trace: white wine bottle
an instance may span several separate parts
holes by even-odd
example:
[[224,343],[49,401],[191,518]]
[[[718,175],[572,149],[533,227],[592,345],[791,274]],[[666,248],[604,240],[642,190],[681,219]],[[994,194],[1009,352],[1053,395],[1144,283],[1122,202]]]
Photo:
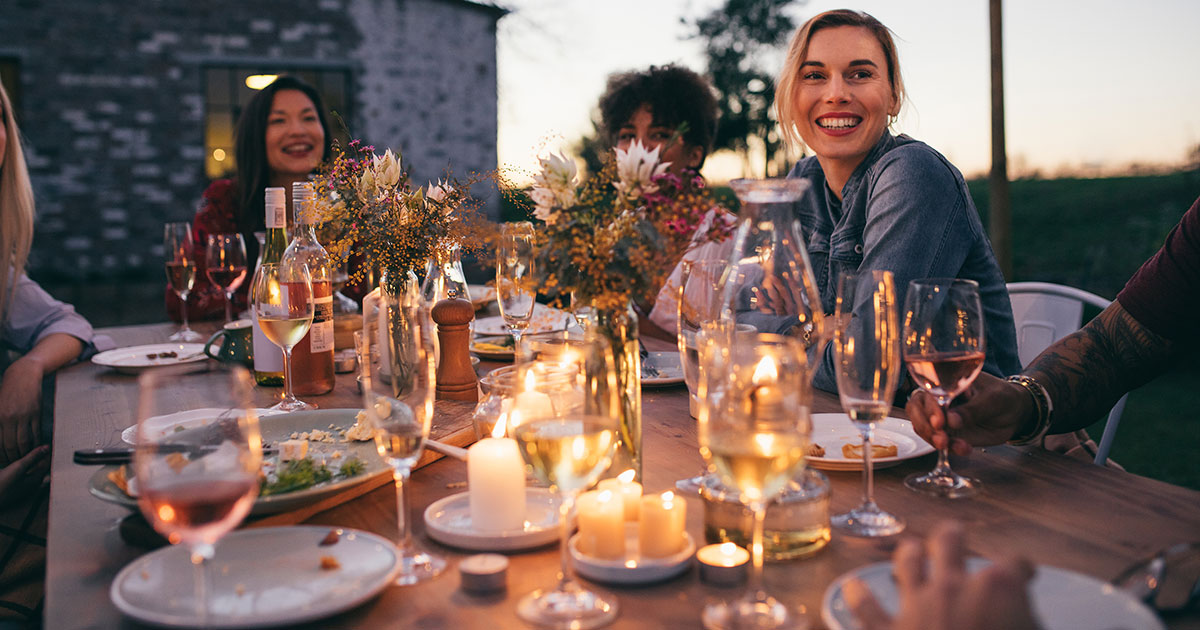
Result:
[[292,389],[296,395],[317,395],[331,392],[335,384],[334,361],[334,334],[332,269],[330,257],[317,240],[314,228],[315,218],[311,208],[314,193],[311,182],[297,182],[293,184],[292,196],[295,227],[292,240],[283,254],[283,259],[306,264],[311,275],[314,315],[308,334],[294,348],[292,354]]
[[[270,187],[265,190],[265,223],[267,230],[266,241],[261,251],[256,269],[265,263],[279,263],[288,244],[286,229],[286,190],[281,187]],[[259,386],[282,386],[284,382],[283,351],[265,336],[255,316],[253,330],[254,377]]]

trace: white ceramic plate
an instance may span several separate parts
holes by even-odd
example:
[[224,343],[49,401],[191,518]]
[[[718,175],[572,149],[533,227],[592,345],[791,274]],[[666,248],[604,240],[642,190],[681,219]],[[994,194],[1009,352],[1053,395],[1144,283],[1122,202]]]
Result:
[[658,376],[650,378],[645,377],[646,370],[643,366],[642,387],[663,387],[680,384],[684,382],[683,370],[677,350],[668,352],[649,352],[645,363],[657,370]]
[[[150,435],[156,439],[164,437],[176,431],[189,429],[203,426],[214,420],[226,410],[212,408],[203,408],[148,418],[145,422],[150,425]],[[123,441],[129,444],[135,444],[137,435],[137,426],[133,425],[123,430],[121,436]],[[282,412],[265,409],[256,409],[257,414],[260,418],[277,414]]]
[[[209,562],[208,623],[209,628],[262,628],[294,625],[340,613],[368,601],[388,586],[400,567],[396,549],[390,541],[364,531],[336,528],[340,537],[334,545],[319,546],[332,529],[327,526],[296,526],[238,530],[218,541],[213,559]],[[117,575],[110,589],[110,597],[119,610],[138,621],[166,627],[189,628],[198,626],[193,597],[193,573],[187,550],[181,546],[167,546],[134,560]],[[326,570],[320,569],[321,556],[335,557],[341,568]]]
[[[535,305],[526,333],[535,333],[562,330],[575,322],[574,317],[568,312],[547,306],[539,303]],[[492,316],[475,320],[474,331],[475,335],[502,335],[509,334],[509,330],[501,316]]]
[[[1164,625],[1149,608],[1126,593],[1090,576],[1050,566],[1038,566],[1034,577],[1027,587],[1036,619],[1043,630],[1074,630],[1082,628],[1121,628],[1125,630],[1163,630]],[[850,613],[842,592],[844,583],[852,577],[858,577],[868,586],[884,609],[894,616],[899,605],[896,587],[892,577],[892,565],[889,561],[861,567],[839,577],[826,590],[822,603],[821,618],[831,630],[857,630],[861,627]],[[982,558],[968,558],[967,571],[975,571],[987,565],[988,561]]]
[[[203,353],[204,343],[161,343],[114,349],[99,353],[93,356],[91,360],[95,364],[112,368],[120,373],[137,374],[149,368],[171,366],[204,361],[209,358]],[[156,356],[152,358],[148,355],[155,355],[174,352],[176,356],[161,358]]]
[[427,534],[433,539],[445,544],[462,549],[482,551],[508,551],[528,549],[543,546],[559,540],[558,519],[558,499],[547,490],[538,488],[526,488],[526,521],[523,528],[496,533],[483,533],[475,531],[472,527],[468,492],[458,493],[444,498],[428,506],[424,513]]
[[[825,449],[825,457],[808,457],[809,464],[814,468],[836,471],[862,470],[862,458],[845,458],[842,453],[842,445],[847,444],[861,445],[861,434],[845,413],[817,413],[812,415],[813,429],[811,441]],[[905,460],[925,455],[934,451],[933,447],[920,438],[913,430],[910,421],[889,417],[877,424],[873,437],[873,443],[890,443],[897,446],[897,455],[893,457],[872,458],[875,469],[893,466]]]
[[487,342],[501,345],[505,342],[511,342],[511,336],[507,335],[502,335],[498,336],[482,336],[476,337],[470,349],[472,353],[483,359],[501,361],[510,361],[514,359],[514,350],[497,351],[486,349],[480,349],[475,344],[479,342]]
[[[335,468],[348,459],[356,457],[365,464],[365,471],[353,477],[337,480],[294,492],[257,498],[251,510],[252,517],[285,512],[317,502],[383,474],[391,475],[391,469],[379,456],[373,441],[342,443],[336,429],[347,429],[355,424],[356,409],[332,409],[275,414],[260,419],[260,427],[264,441],[276,444],[288,439],[295,432],[304,432],[320,429],[334,434],[335,444],[309,441],[309,456],[323,456],[329,468]],[[135,498],[128,496],[107,478],[108,473],[116,469],[113,465],[100,468],[89,480],[89,490],[92,495],[102,500],[123,506],[135,512],[139,509]],[[332,456],[336,451],[342,454],[337,459]]]
[[470,284],[467,288],[469,294],[475,310],[480,310],[486,307],[488,304],[496,299],[496,292],[494,287],[485,285],[478,285]]
[[[696,550],[695,543],[685,531],[685,543],[683,549],[674,555],[663,558],[640,558],[634,553],[627,553],[627,557],[619,560],[608,560],[595,558],[582,552],[579,547],[580,538],[578,534],[572,536],[569,542],[569,550],[576,572],[589,579],[600,582],[618,584],[643,584],[661,581],[674,577],[686,571],[691,565]],[[637,548],[638,533],[636,522],[626,525],[626,551]]]

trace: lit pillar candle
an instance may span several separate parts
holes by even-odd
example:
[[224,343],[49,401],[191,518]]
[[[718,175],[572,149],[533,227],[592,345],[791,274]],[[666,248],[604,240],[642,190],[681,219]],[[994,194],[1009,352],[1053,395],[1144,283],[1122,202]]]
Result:
[[[500,437],[491,437],[478,441],[468,449],[468,489],[472,528],[480,532],[498,532],[519,529],[524,526],[526,511],[525,480],[525,469],[517,443],[512,439]],[[504,422],[498,422],[493,430],[493,435],[504,436]]]
[[624,520],[629,521],[638,521],[640,512],[642,496],[642,485],[634,480],[636,473],[632,468],[622,473],[616,478],[605,479],[600,481],[597,487],[598,490],[610,490],[622,500],[624,509]]
[[537,377],[533,369],[529,369],[525,374],[522,391],[518,392],[514,398],[513,409],[519,411],[525,419],[533,419],[554,417],[554,409],[551,397],[544,392],[537,390]]
[[577,520],[580,539],[580,550],[587,555],[601,559],[622,559],[625,554],[625,527],[623,502],[619,496],[608,490],[598,490],[585,493],[577,500]]
[[639,537],[640,553],[643,558],[657,558],[669,556],[679,552],[684,547],[684,533],[686,514],[686,505],[683,497],[677,496],[671,490],[658,495],[641,497],[641,513],[639,525]]

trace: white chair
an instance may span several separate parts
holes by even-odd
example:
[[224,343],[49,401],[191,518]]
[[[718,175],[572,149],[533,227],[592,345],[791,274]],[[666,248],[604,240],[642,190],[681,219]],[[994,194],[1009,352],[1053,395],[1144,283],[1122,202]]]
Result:
[[[1103,309],[1109,307],[1110,301],[1089,292],[1063,285],[1040,282],[1015,282],[1007,285],[1011,301],[1017,335],[1018,351],[1022,366],[1026,365],[1051,344],[1081,328],[1084,303]],[[1110,412],[1099,444],[1094,462],[1102,466],[1107,460],[1127,399],[1127,393],[1115,404]]]

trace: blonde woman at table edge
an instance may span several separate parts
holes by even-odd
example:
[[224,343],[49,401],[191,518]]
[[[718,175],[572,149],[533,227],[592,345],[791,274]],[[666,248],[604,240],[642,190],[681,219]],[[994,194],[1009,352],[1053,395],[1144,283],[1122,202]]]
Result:
[[[796,204],[824,312],[833,313],[839,272],[881,269],[893,272],[898,300],[902,303],[910,280],[935,277],[972,279],[977,282],[985,318],[986,348],[985,372],[997,375],[1013,374],[1020,369],[1012,311],[1004,279],[961,173],[935,149],[905,135],[893,135],[889,130],[906,98],[892,31],[868,14],[851,10],[833,10],[812,17],[793,35],[776,90],[775,106],[784,138],[790,146],[807,148],[812,155],[800,160],[787,176],[810,181],[811,188]],[[833,344],[828,344],[822,357],[814,357],[814,387],[836,392]]]
[[[15,613],[26,619],[35,614],[41,598],[44,569],[44,549],[27,544],[31,536],[45,538],[46,476],[49,470],[49,420],[53,418],[52,409],[42,409],[44,377],[91,350],[92,326],[70,306],[54,299],[24,274],[32,239],[34,218],[34,198],[11,102],[0,84],[0,270],[0,524],[6,527],[0,538],[0,552],[7,561],[0,568],[0,619]],[[10,350],[21,354],[10,363]]]

